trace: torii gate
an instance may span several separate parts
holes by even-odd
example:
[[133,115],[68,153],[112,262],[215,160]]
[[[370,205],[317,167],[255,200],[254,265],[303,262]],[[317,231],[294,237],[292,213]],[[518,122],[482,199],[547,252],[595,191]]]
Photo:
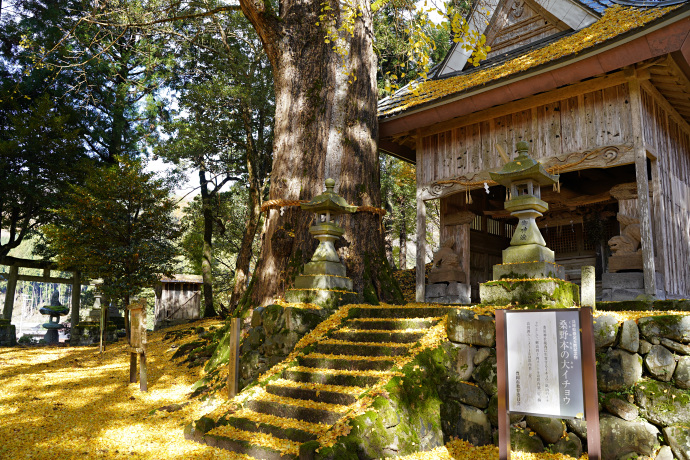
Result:
[[[73,326],[79,324],[79,313],[81,284],[81,277],[79,271],[73,271],[71,278],[50,277],[50,270],[57,270],[57,266],[54,262],[43,260],[22,259],[10,256],[5,256],[0,259],[0,265],[6,265],[10,267],[9,275],[4,275],[7,280],[7,288],[3,311],[3,318],[7,320],[11,320],[14,304],[14,300],[17,281],[29,281],[51,283],[68,284],[72,284],[71,313],[71,322]],[[19,275],[19,268],[43,269],[43,276]]]

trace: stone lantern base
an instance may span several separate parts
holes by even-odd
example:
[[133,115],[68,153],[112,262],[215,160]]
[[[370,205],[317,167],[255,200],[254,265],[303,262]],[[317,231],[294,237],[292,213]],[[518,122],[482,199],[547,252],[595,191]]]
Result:
[[493,279],[498,280],[505,278],[513,279],[520,278],[551,278],[564,279],[565,272],[564,267],[551,262],[516,262],[514,263],[497,264],[493,266]]
[[482,303],[491,305],[502,306],[510,304],[518,304],[526,306],[537,306],[568,308],[579,305],[579,287],[573,283],[556,279],[519,279],[515,280],[497,280],[480,284],[480,296]]

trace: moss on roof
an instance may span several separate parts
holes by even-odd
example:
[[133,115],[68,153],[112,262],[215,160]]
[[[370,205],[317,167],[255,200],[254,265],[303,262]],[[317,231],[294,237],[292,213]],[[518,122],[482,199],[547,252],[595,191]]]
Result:
[[675,5],[670,7],[643,9],[616,5],[607,9],[599,21],[571,35],[498,65],[481,70],[444,79],[423,81],[414,87],[410,84],[391,97],[379,111],[379,117],[387,117],[434,100],[522,72],[557,59],[573,55],[635,29],[642,27],[682,5]]

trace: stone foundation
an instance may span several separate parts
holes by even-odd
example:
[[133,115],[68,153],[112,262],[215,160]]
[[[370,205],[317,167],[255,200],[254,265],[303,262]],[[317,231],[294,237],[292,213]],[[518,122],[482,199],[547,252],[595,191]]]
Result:
[[471,289],[470,285],[457,282],[449,282],[447,283],[436,283],[426,285],[425,292],[425,302],[431,303],[448,304],[470,304]]
[[[100,341],[100,324],[98,323],[84,321],[71,328],[70,337],[70,345],[75,346],[82,346],[99,345]],[[116,342],[118,340],[117,333],[117,327],[113,324],[107,324],[105,337],[106,343]]]
[[[601,301],[624,301],[633,300],[637,297],[645,294],[644,283],[644,274],[641,272],[619,272],[615,273],[602,273],[602,290]],[[657,299],[661,300],[665,300],[665,292],[663,288],[664,279],[662,273],[656,272]]]
[[496,305],[501,306],[511,304],[531,305],[566,308],[575,306],[579,304],[579,286],[566,281],[554,279],[529,279],[519,280],[503,280],[491,281],[480,284],[480,297],[483,304]]

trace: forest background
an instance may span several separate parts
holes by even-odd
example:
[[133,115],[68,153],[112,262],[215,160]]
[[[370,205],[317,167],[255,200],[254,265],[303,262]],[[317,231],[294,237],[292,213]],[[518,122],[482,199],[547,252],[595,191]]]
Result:
[[[110,279],[127,279],[126,284],[114,284],[112,293],[144,294],[152,298],[152,273],[191,273],[203,276],[203,316],[230,313],[241,297],[257,261],[265,227],[259,207],[267,199],[271,177],[275,100],[271,65],[259,37],[242,12],[210,2],[184,20],[166,22],[166,28],[118,28],[81,20],[88,15],[87,5],[78,0],[4,2],[0,7],[0,146],[0,195],[0,257],[53,258]],[[448,2],[439,7],[449,21],[441,24],[429,20],[429,12],[406,3],[382,6],[374,17],[378,97],[383,97],[423,75],[442,59],[457,34],[451,20],[468,11],[469,4]],[[415,254],[408,254],[408,243],[414,239],[415,177],[414,167],[389,156],[379,155],[381,202],[387,213],[383,220],[387,264],[405,270]],[[135,189],[156,191],[157,202],[140,201],[106,212],[112,233],[97,233],[99,215],[83,216],[87,200],[99,194],[110,198],[122,192],[122,201]],[[71,286],[20,282],[16,291],[28,313],[35,312],[57,289],[66,304]],[[132,216],[141,215],[153,211],[160,226],[134,238],[120,239],[134,227]],[[131,183],[126,189],[106,179],[124,164],[130,164]],[[175,196],[185,177],[196,177],[193,193]],[[162,162],[171,168],[155,177],[146,164]],[[426,38],[424,59],[419,58],[420,37]],[[107,267],[113,259],[122,261],[119,267]],[[4,295],[6,282],[0,282],[0,296]],[[433,231],[427,248],[434,250]],[[93,297],[84,292],[85,307]]]

